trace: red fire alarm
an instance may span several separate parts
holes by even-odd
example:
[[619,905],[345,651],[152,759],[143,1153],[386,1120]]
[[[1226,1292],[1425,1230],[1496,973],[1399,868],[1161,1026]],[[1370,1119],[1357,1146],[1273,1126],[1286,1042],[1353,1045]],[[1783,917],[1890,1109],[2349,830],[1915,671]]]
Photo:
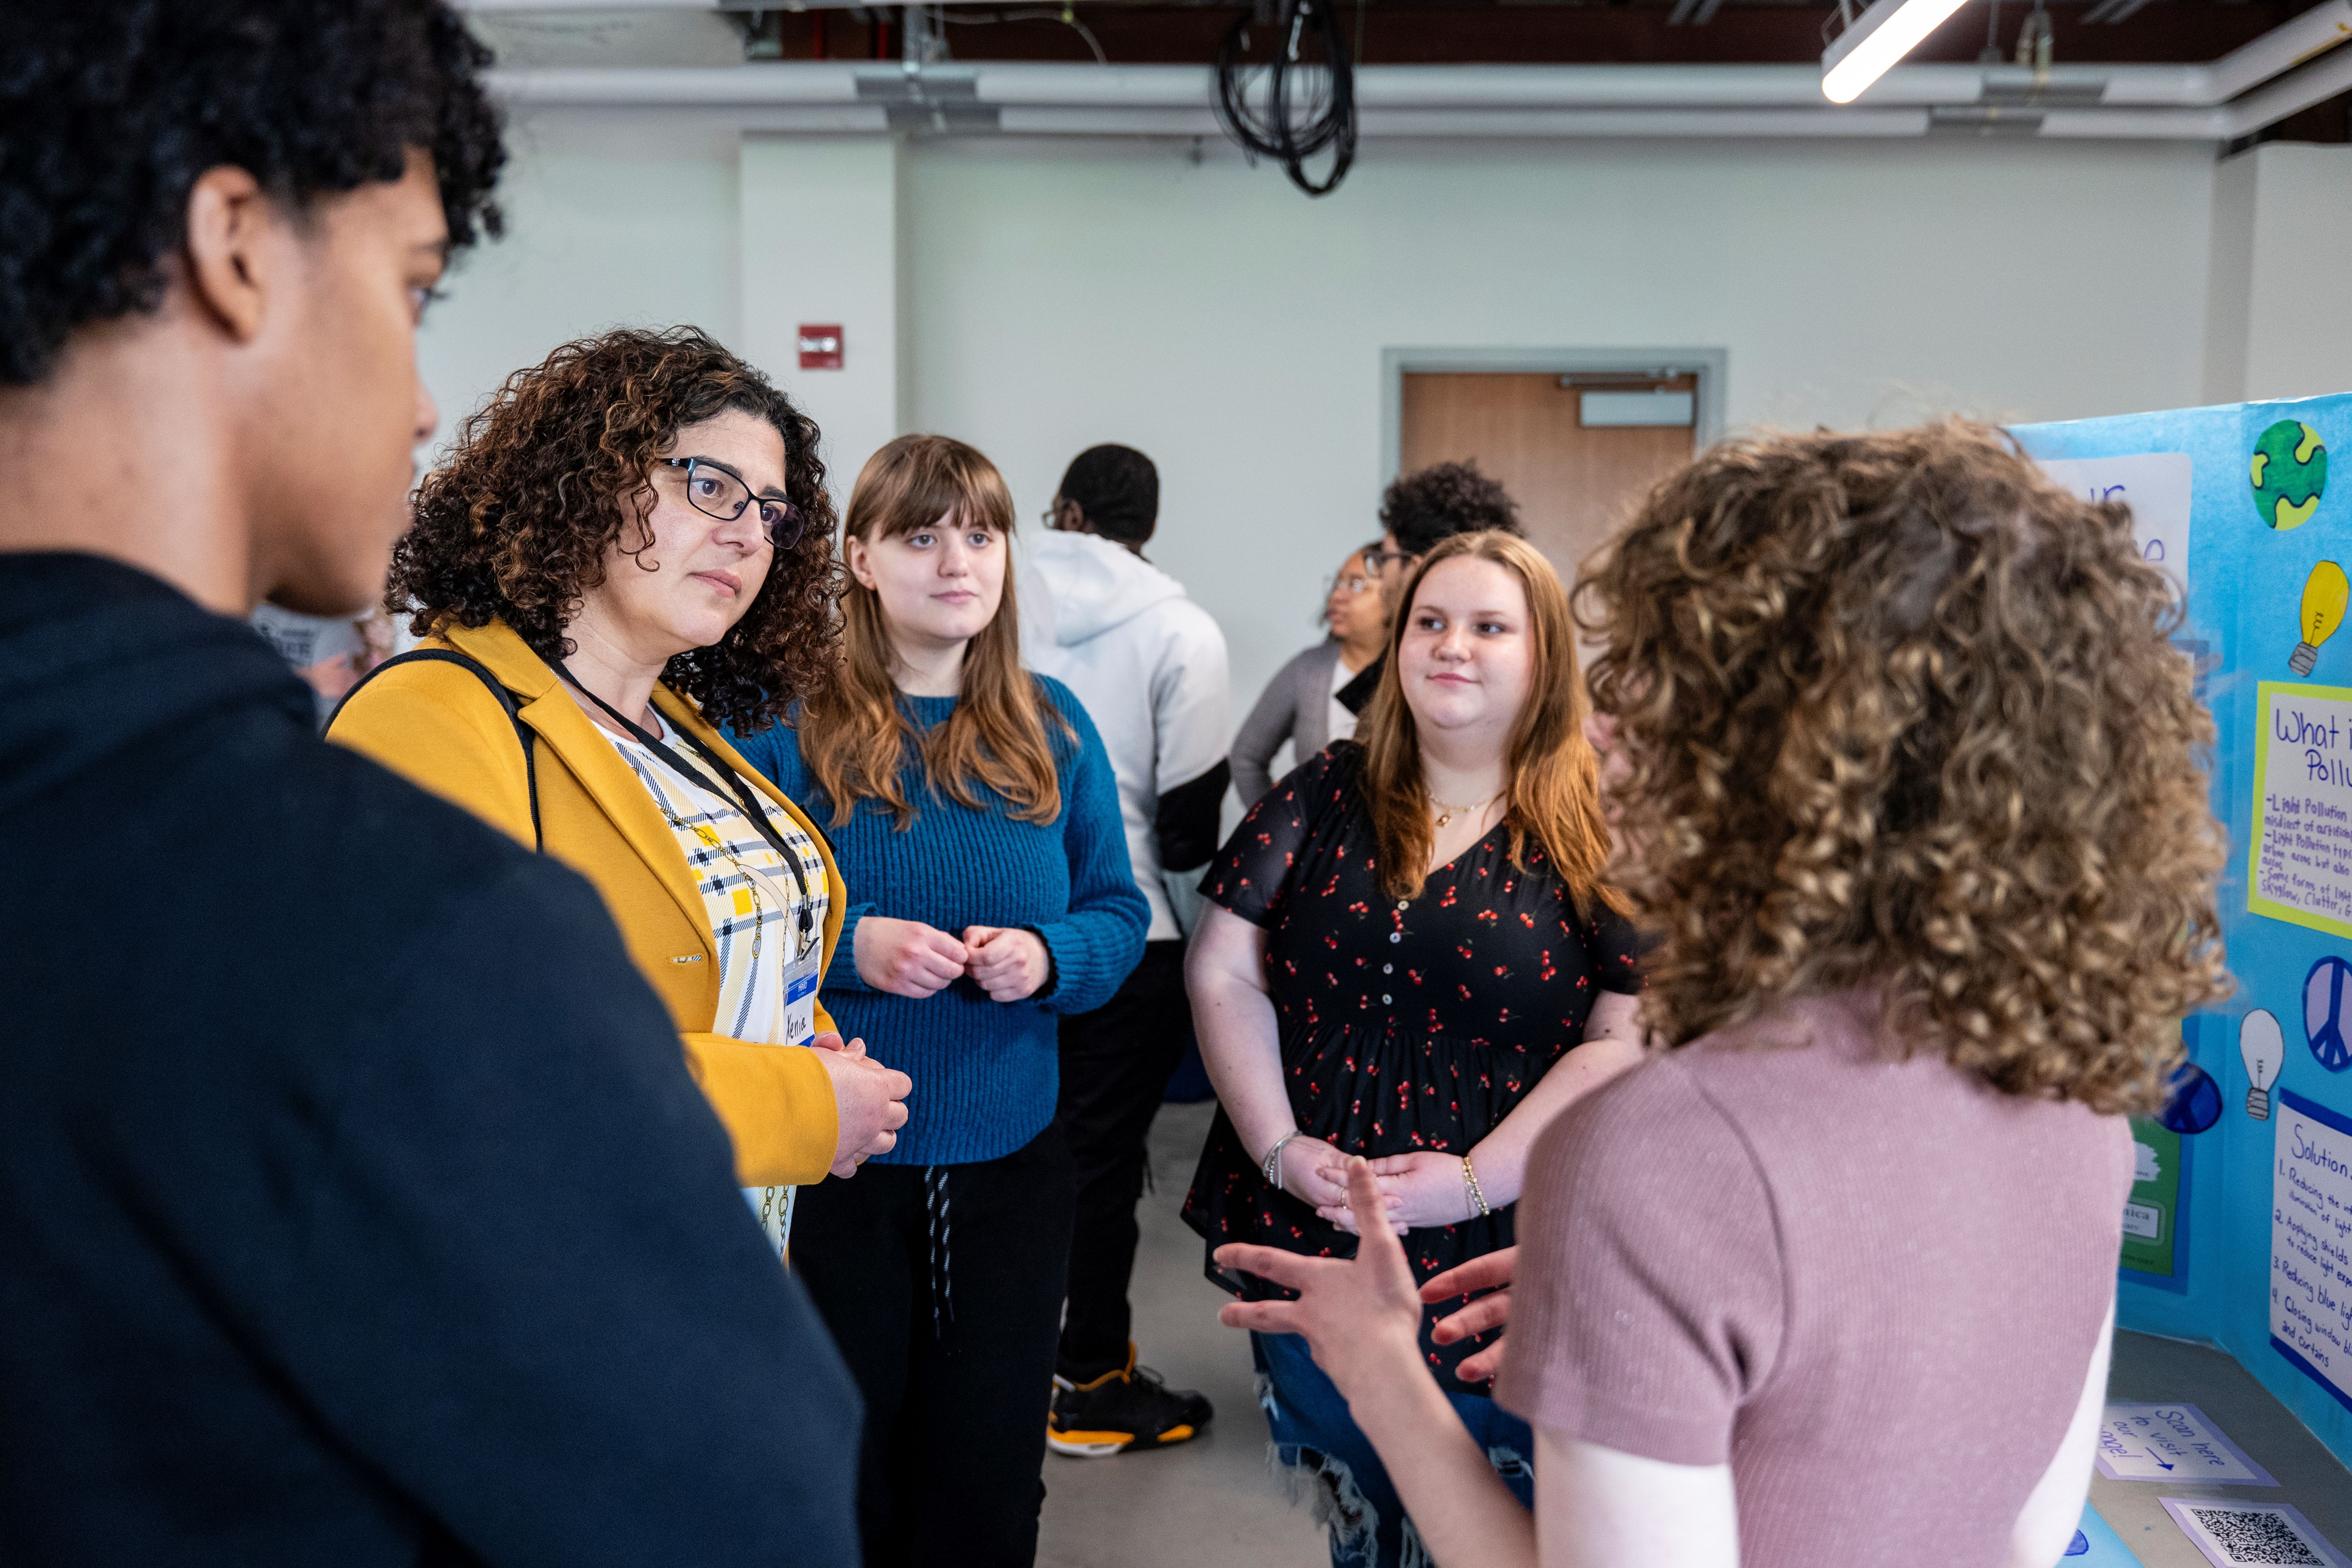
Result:
[[803,370],[838,370],[844,367],[844,330],[839,324],[802,324],[798,330],[799,367]]

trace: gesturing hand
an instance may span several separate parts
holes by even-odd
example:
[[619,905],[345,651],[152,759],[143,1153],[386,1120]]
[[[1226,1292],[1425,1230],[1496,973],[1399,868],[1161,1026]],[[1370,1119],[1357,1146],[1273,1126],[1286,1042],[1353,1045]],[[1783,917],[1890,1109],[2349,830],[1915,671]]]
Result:
[[829,1173],[837,1178],[854,1175],[859,1161],[890,1151],[896,1144],[896,1130],[905,1124],[908,1115],[902,1101],[912,1087],[908,1076],[870,1059],[862,1038],[842,1047],[838,1033],[827,1032],[812,1042],[831,1079],[836,1104],[838,1127],[835,1155]]
[[962,940],[968,954],[967,968],[973,980],[993,1001],[1009,1002],[1028,998],[1043,986],[1050,969],[1050,959],[1042,939],[1027,930],[974,925],[965,930]]
[[858,921],[854,937],[854,957],[857,974],[872,988],[915,1000],[930,996],[962,974],[969,957],[964,944],[950,935],[923,922],[868,915]]
[[[1438,1344],[1450,1344],[1507,1323],[1517,1249],[1516,1246],[1483,1256],[1433,1277],[1422,1287],[1421,1299],[1431,1305],[1480,1289],[1492,1291],[1434,1323],[1431,1338]],[[1499,1369],[1506,1336],[1499,1334],[1490,1345],[1461,1362],[1456,1373],[1464,1382],[1489,1382]]]
[[1227,1326],[1270,1333],[1297,1333],[1306,1336],[1315,1359],[1345,1397],[1353,1398],[1381,1380],[1420,1373],[1418,1333],[1422,1312],[1409,1262],[1399,1240],[1381,1217],[1384,1205],[1369,1163],[1350,1157],[1344,1166],[1349,1195],[1363,1239],[1353,1260],[1308,1258],[1260,1245],[1231,1244],[1217,1248],[1214,1261],[1300,1292],[1299,1300],[1235,1302],[1222,1307],[1219,1320]]

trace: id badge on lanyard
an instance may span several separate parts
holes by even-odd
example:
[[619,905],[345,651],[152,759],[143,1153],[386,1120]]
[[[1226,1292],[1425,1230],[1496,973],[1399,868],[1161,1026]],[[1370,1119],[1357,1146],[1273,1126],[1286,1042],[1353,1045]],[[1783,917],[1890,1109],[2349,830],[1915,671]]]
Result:
[[813,944],[806,957],[787,965],[784,976],[784,1044],[791,1046],[808,1046],[815,1036],[815,1014],[820,977],[821,944]]
[[[822,945],[813,945],[806,956],[788,963],[784,971],[783,1045],[807,1047],[815,1037],[815,1013],[821,972]],[[742,1189],[744,1196],[761,1223],[780,1259],[786,1257],[796,1189],[789,1185]]]

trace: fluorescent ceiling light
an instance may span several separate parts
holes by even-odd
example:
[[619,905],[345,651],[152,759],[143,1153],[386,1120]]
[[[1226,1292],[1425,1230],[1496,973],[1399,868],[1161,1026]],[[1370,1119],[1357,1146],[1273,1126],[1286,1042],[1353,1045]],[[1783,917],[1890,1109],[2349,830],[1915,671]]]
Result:
[[1959,8],[1963,0],[1877,0],[1842,34],[1824,56],[1822,88],[1824,97],[1833,103],[1851,103]]

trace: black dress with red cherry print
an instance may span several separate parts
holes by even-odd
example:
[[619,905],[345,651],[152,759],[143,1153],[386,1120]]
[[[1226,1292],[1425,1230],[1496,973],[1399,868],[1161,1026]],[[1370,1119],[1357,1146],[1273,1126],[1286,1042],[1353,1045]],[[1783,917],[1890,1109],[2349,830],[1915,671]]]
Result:
[[[1401,903],[1381,889],[1370,816],[1360,787],[1362,748],[1344,740],[1298,767],[1249,813],[1212,863],[1201,887],[1205,897],[1266,931],[1268,982],[1291,1108],[1305,1136],[1369,1158],[1428,1151],[1461,1155],[1487,1135],[1566,1053],[1580,1044],[1598,993],[1640,991],[1639,942],[1633,927],[1594,898],[1583,913],[1537,844],[1528,845],[1524,870],[1510,861],[1507,828],[1499,826],[1428,878],[1420,895]],[[1352,1257],[1357,1242],[1288,1193],[1270,1187],[1222,1108],[1217,1112],[1182,1213],[1211,1247],[1244,1241],[1315,1256]],[[1512,1207],[1459,1224],[1415,1229],[1402,1238],[1418,1281],[1513,1243]],[[1440,1347],[1429,1340],[1429,1326],[1459,1301],[1424,1312],[1422,1349],[1449,1392],[1486,1392],[1454,1378],[1454,1367],[1492,1336]],[[1244,1299],[1280,1298],[1292,1292],[1219,1268],[1211,1257],[1208,1278]]]

